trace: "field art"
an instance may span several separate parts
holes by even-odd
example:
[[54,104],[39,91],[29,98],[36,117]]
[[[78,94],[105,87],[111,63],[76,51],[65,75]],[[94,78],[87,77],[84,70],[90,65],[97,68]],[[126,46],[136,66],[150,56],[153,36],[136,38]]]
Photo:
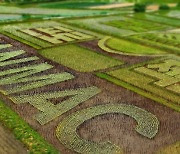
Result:
[[180,148],[180,24],[180,4],[178,0],[107,0],[50,0],[0,0],[0,154],[127,154],[180,154]]

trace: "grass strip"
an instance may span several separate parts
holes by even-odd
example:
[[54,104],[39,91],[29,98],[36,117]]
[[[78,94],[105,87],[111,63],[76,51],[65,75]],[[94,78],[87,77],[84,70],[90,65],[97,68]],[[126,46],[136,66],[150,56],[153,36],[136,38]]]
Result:
[[50,154],[48,153],[54,154],[58,154],[58,151],[51,145],[42,137],[25,122],[18,114],[13,111],[1,100],[0,101],[0,120],[5,126],[6,127],[11,130],[15,137],[19,140],[26,146],[30,153],[37,153]]

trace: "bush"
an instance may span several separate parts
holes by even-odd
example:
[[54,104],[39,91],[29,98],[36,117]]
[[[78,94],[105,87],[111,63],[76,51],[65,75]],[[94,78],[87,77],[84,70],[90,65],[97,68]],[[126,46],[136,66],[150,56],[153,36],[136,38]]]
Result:
[[137,12],[145,12],[146,10],[146,4],[142,4],[136,3],[134,6],[134,11]]
[[177,5],[177,7],[180,7],[180,1]]
[[159,6],[159,10],[169,10],[171,8],[168,6],[169,5],[163,4]]

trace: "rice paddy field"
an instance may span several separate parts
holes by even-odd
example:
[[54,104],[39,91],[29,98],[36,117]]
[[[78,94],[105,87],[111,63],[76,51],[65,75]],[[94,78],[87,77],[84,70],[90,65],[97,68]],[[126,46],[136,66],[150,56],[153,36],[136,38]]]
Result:
[[179,0],[67,0],[54,0],[50,1],[36,0],[32,1],[0,0],[0,154],[127,154],[180,154],[180,49],[180,5]]

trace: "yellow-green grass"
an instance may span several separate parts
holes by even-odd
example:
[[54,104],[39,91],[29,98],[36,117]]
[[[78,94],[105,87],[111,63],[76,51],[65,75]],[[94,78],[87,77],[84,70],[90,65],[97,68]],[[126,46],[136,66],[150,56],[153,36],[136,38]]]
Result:
[[39,51],[40,54],[49,59],[56,62],[71,68],[77,71],[84,72],[90,72],[103,69],[109,68],[115,66],[120,65],[123,63],[121,61],[111,58],[112,57],[105,56],[90,50],[73,44],[68,44],[70,45],[61,46],[48,49],[46,49]]

